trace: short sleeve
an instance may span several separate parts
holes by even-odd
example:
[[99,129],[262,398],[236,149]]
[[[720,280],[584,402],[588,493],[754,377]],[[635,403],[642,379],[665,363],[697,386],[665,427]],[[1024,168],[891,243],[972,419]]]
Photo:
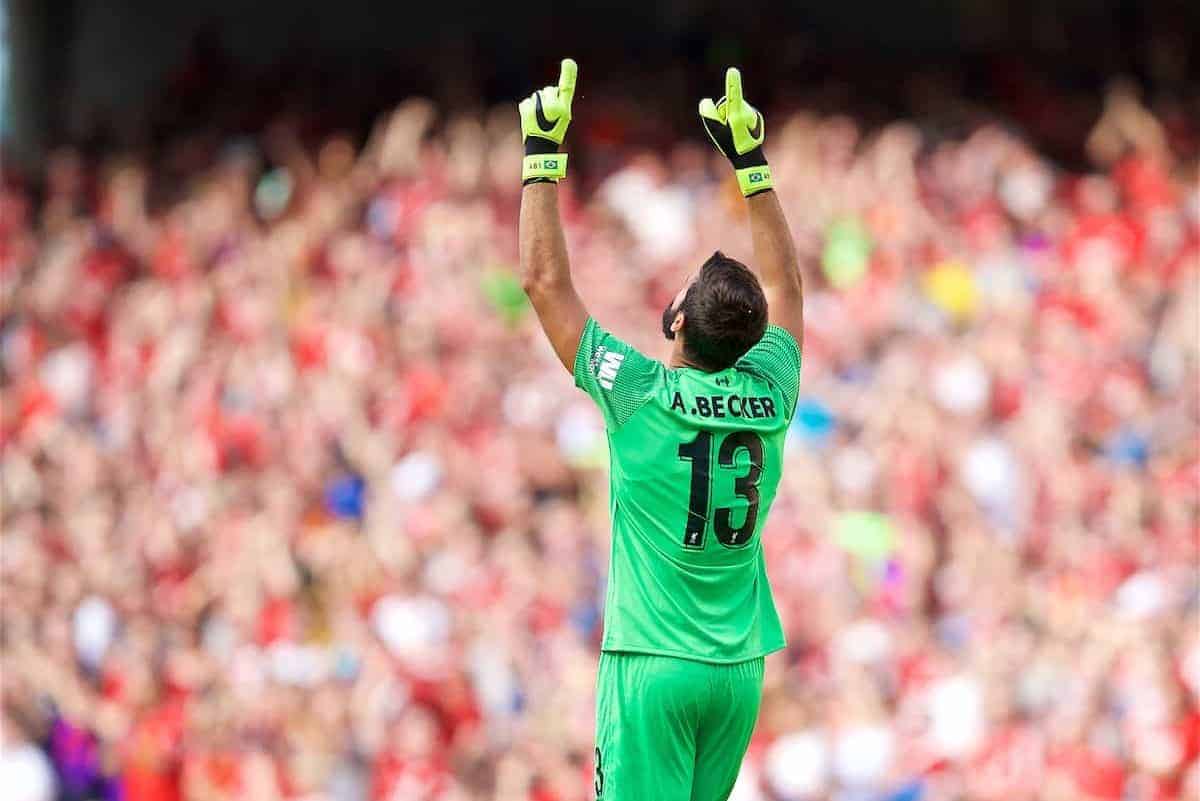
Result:
[[769,325],[761,339],[737,362],[737,368],[760,376],[781,389],[787,402],[789,411],[789,420],[794,413],[798,395],[801,360],[801,354],[799,346],[792,334],[786,329],[779,326]]
[[663,368],[661,363],[648,358],[601,327],[593,318],[589,318],[584,328],[577,351],[573,370],[576,385],[590,395],[599,407],[609,428],[615,429],[621,426],[652,397],[658,385],[663,379]]

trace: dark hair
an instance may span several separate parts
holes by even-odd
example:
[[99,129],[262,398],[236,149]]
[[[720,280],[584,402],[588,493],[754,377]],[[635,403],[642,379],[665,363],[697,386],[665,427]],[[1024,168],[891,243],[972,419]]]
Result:
[[697,277],[676,309],[669,309],[664,316],[664,331],[670,339],[669,325],[676,312],[683,311],[684,354],[689,361],[706,370],[715,371],[730,367],[761,339],[767,324],[767,302],[757,278],[745,265],[716,251],[702,266]]

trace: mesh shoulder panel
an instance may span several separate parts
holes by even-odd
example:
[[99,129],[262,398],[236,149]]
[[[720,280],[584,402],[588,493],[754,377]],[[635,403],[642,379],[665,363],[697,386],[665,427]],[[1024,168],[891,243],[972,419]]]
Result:
[[774,384],[782,391],[788,403],[789,419],[794,413],[798,395],[801,360],[800,348],[790,332],[779,326],[769,325],[763,336],[737,363],[737,369],[753,373]]
[[593,318],[589,318],[584,328],[578,348],[573,371],[576,385],[588,393],[599,406],[609,429],[619,428],[643,405],[651,398],[664,377],[664,368],[662,364],[645,356],[601,327]]

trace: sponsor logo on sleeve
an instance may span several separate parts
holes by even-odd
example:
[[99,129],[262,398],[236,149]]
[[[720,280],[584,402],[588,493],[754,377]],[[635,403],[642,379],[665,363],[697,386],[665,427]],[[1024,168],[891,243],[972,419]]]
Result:
[[604,389],[612,390],[615,379],[622,363],[625,357],[622,353],[611,351],[605,351],[599,360],[597,371],[598,382]]

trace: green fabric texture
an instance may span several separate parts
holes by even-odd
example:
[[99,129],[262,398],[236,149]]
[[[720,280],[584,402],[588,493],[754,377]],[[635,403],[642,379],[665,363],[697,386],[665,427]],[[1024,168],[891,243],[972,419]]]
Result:
[[594,756],[594,785],[597,801],[726,801],[733,787],[756,722],[760,706],[764,666],[762,657],[725,666],[651,655],[605,652],[601,656],[597,682],[596,745]]
[[663,381],[666,368],[658,361],[650,359],[602,329],[593,318],[589,318],[585,326],[577,352],[574,368],[575,383],[595,400],[610,430],[619,429],[644,404],[649,401]]
[[801,360],[801,353],[797,342],[790,332],[779,326],[769,325],[760,341],[738,361],[737,368],[757,375],[769,382],[775,383],[789,400],[788,415],[789,422],[793,415],[798,397]]
[[689,368],[671,369],[643,355],[589,319],[584,329],[574,365],[575,381],[597,402],[606,422],[610,462],[611,562],[605,612],[604,650],[656,654],[715,663],[732,663],[758,657],[783,647],[785,641],[770,591],[760,537],[780,480],[784,439],[795,407],[800,365],[799,348],[785,329],[774,327],[734,367],[711,373]]

